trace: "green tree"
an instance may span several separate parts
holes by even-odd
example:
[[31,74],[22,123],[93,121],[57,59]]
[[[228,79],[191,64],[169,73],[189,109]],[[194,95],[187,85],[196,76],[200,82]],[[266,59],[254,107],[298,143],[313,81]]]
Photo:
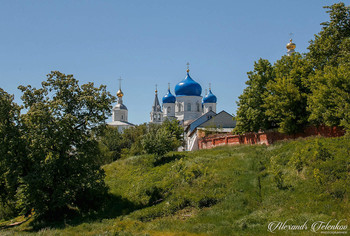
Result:
[[0,218],[4,218],[12,216],[17,213],[16,204],[16,192],[19,185],[17,178],[23,174],[23,169],[26,165],[23,159],[24,155],[24,143],[21,137],[19,124],[20,108],[17,104],[13,102],[13,97],[0,88],[0,204]]
[[166,130],[167,129],[161,128],[156,131],[150,132],[145,135],[144,136],[142,140],[142,145],[144,149],[145,152],[149,154],[156,154],[157,156],[161,156],[170,151],[174,150],[175,147],[174,144],[176,141],[175,137],[171,135],[171,133]]
[[162,125],[155,125],[151,124],[149,125],[147,134],[144,135],[142,139],[142,146],[145,152],[151,154],[156,154],[157,156],[161,156],[170,151],[174,151],[174,150],[183,144],[183,128],[179,125],[177,120],[169,121],[170,120],[165,120]]
[[[175,119],[171,120],[167,119],[165,119],[162,125],[162,126],[166,131],[170,132],[171,135],[176,139],[176,143],[175,146],[178,145],[176,148],[182,144],[184,140],[183,137],[184,131],[183,127],[179,125],[178,121]],[[180,144],[177,144],[178,143]]]
[[122,149],[124,148],[123,143],[123,138],[121,133],[119,133],[118,129],[113,127],[107,127],[100,136],[99,139],[99,144],[102,156],[101,159],[101,164],[107,164],[120,158],[121,157]]
[[123,148],[122,150],[125,154],[126,155],[139,155],[145,152],[144,151],[142,144],[142,139],[144,135],[148,132],[148,126],[145,122],[144,124],[137,125],[124,130],[123,134],[122,135],[122,144]]
[[310,41],[309,50],[307,57],[311,62],[315,69],[323,69],[327,65],[333,66],[337,66],[340,62],[345,45],[344,44],[344,39],[350,38],[350,7],[345,5],[344,3],[336,3],[331,6],[327,6],[324,8],[329,9],[326,13],[329,13],[330,21],[322,23],[323,27],[321,31],[316,35],[315,34],[315,39]]
[[266,86],[267,90],[263,107],[267,109],[265,113],[269,118],[269,120],[276,123],[280,132],[291,134],[302,130],[307,124],[309,114],[306,109],[307,105],[307,97],[310,92],[308,86],[308,76],[313,73],[312,67],[302,55],[298,53],[294,53],[290,56],[284,56],[274,64],[275,80],[270,80]]
[[307,57],[313,64],[316,69],[315,75],[310,77],[309,86],[311,93],[308,98],[308,110],[310,113],[309,121],[317,125],[324,124],[331,126],[343,126],[346,130],[350,130],[350,73],[349,69],[350,65],[350,7],[342,3],[338,3],[326,7],[330,16],[330,21],[322,23],[323,28],[319,34],[315,35],[315,39],[310,42],[309,51]]
[[236,124],[235,132],[239,133],[252,132],[257,132],[260,130],[266,130],[272,128],[273,126],[272,122],[268,120],[268,118],[265,113],[267,109],[263,107],[264,101],[263,99],[267,90],[266,89],[266,85],[269,81],[274,79],[273,68],[268,60],[264,59],[259,59],[259,61],[254,63],[254,70],[247,73],[248,75],[247,87],[244,89],[243,94],[239,96],[239,100],[237,103],[238,108],[236,117],[235,118],[237,123]]
[[312,93],[308,99],[308,110],[310,114],[309,120],[317,125],[321,124],[325,124],[329,126],[342,126],[349,132],[350,130],[350,65],[342,64],[337,67],[333,66],[327,66],[322,70],[317,71],[315,75],[311,77],[311,86],[310,86]]
[[47,77],[47,81],[42,83],[42,88],[38,89],[27,86],[18,86],[23,93],[22,99],[25,107],[28,111],[20,117],[23,124],[23,134],[27,143],[27,150],[26,161],[28,171],[18,180],[21,184],[17,191],[23,208],[28,210],[34,208],[38,217],[43,217],[47,220],[57,219],[73,212],[83,212],[95,207],[101,202],[101,198],[106,192],[106,187],[104,183],[104,173],[96,159],[100,155],[97,142],[94,134],[99,133],[104,127],[111,110],[111,103],[116,99],[102,86],[95,88],[93,82],[79,86],[78,81],[71,75],[66,75],[54,70]]

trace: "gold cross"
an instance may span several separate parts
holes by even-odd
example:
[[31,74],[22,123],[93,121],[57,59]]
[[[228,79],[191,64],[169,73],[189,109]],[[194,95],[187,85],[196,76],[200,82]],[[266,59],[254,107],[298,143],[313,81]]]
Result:
[[121,77],[117,80],[119,80],[119,88],[121,91],[121,81],[124,79],[121,79]]

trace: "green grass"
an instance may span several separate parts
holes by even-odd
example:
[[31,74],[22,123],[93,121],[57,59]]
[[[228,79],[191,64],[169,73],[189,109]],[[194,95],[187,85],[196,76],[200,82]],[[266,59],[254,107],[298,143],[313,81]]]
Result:
[[[148,155],[129,157],[104,166],[106,173],[106,182],[110,188],[111,196],[106,207],[96,214],[75,219],[68,222],[47,226],[38,230],[30,220],[18,227],[1,231],[1,235],[25,234],[52,235],[268,235],[267,224],[273,220],[282,221],[292,219],[294,223],[300,224],[306,221],[338,219],[350,219],[349,203],[350,139],[342,136],[342,138],[314,138],[278,143],[271,146],[238,146],[224,147],[187,153],[171,153],[160,159]],[[276,235],[316,235],[307,231],[300,232],[280,231]]]

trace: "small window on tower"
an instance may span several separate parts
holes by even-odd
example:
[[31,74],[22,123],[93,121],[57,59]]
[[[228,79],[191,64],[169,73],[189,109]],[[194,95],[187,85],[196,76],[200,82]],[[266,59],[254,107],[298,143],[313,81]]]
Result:
[[201,111],[200,110],[200,104],[198,103],[196,104],[197,108],[197,112]]
[[168,115],[171,111],[171,107],[169,107],[171,106],[167,107],[167,113]]
[[210,105],[209,107],[209,111],[212,111],[212,107]]
[[124,120],[124,116],[122,114],[121,119],[122,120]]
[[178,111],[181,112],[181,103],[178,103]]
[[187,105],[187,111],[191,111],[191,104],[189,102]]

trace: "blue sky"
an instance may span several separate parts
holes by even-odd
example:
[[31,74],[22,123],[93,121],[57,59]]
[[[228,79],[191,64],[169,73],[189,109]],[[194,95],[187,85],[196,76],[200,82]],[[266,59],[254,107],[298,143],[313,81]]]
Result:
[[176,84],[186,76],[186,62],[190,63],[191,77],[202,85],[203,91],[211,83],[213,92],[218,98],[218,111],[225,110],[230,113],[236,113],[236,101],[244,89],[248,71],[253,69],[254,61],[264,57],[273,63],[286,53],[285,45],[289,42],[289,34],[293,32],[293,40],[297,46],[296,51],[307,52],[308,43],[321,29],[320,23],[328,20],[328,15],[322,7],[340,1],[303,0],[287,1],[281,0],[249,1],[217,0],[176,0],[74,1],[38,1],[4,1],[0,0],[0,87],[15,95],[15,101],[21,103],[18,85],[29,85],[39,87],[41,83],[52,70],[58,70],[66,74],[72,74],[82,83],[93,82],[97,85],[105,84],[110,92],[115,94],[118,88],[118,77],[123,77],[122,87],[124,94],[124,102],[129,110],[129,121],[137,124],[149,121],[149,114],[154,98],[155,83],[158,85],[160,99],[166,92],[169,81],[173,92]]

